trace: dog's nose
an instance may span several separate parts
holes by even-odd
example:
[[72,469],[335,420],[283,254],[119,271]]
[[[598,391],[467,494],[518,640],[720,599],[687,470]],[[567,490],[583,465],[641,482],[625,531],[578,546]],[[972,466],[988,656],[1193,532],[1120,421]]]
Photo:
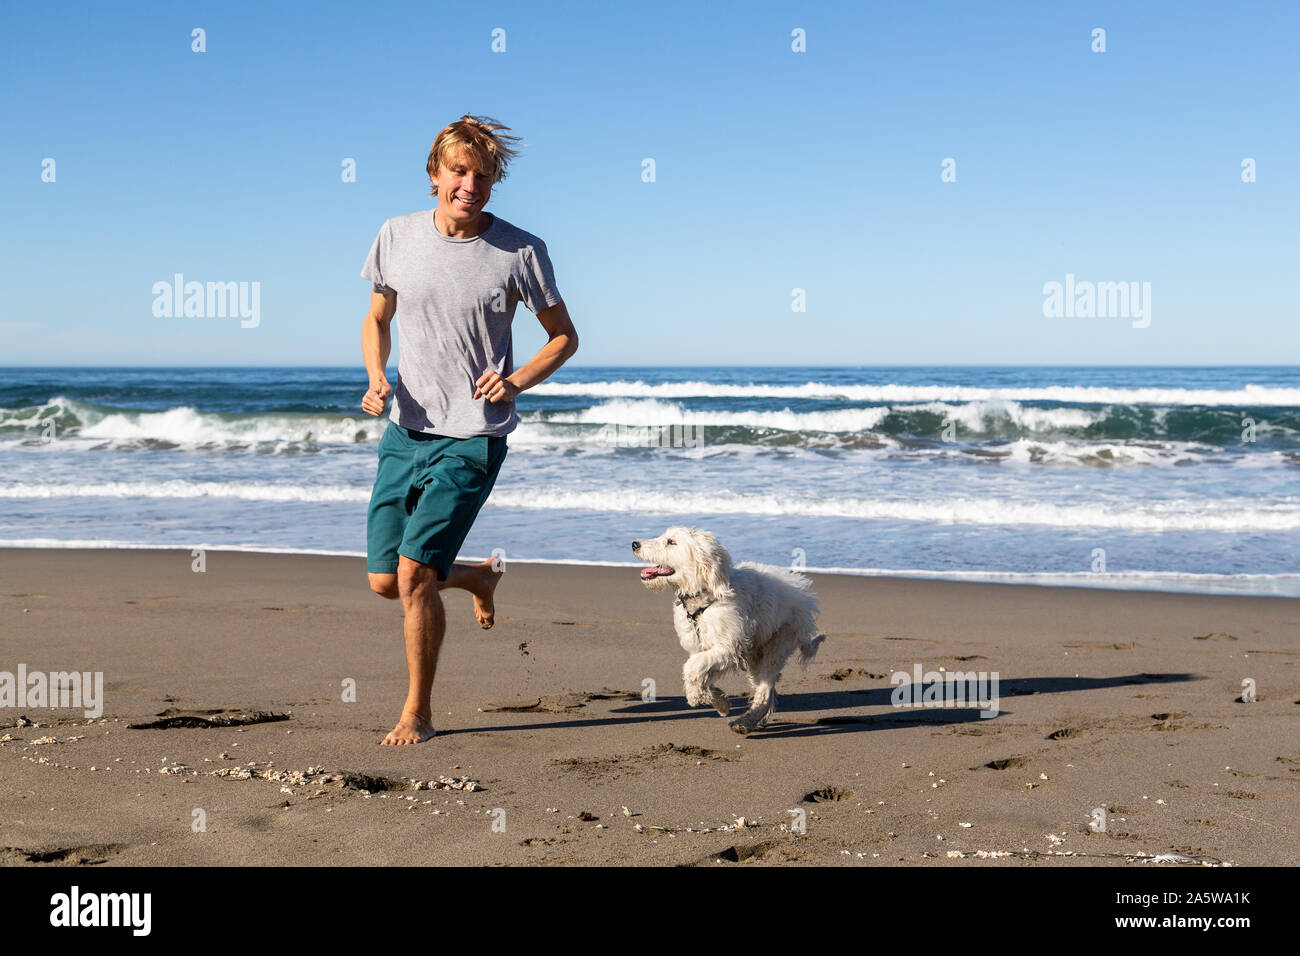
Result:
[[640,541],[632,541],[632,549],[635,551],[639,549],[640,545]]

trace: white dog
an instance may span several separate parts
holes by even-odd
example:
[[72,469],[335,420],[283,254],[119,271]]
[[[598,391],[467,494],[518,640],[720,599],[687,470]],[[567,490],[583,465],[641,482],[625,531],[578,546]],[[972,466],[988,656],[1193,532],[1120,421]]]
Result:
[[657,539],[632,542],[635,557],[654,564],[641,570],[642,581],[651,589],[673,588],[677,593],[674,609],[674,625],[682,647],[690,654],[682,673],[688,705],[712,704],[723,717],[729,713],[730,701],[713,682],[730,670],[742,671],[754,689],[750,709],[729,725],[736,733],[749,734],[775,710],[776,696],[774,686],[791,654],[798,648],[804,667],[813,659],[825,635],[817,633],[818,600],[809,590],[809,579],[788,568],[745,562],[733,566],[730,555],[710,532],[675,525]]

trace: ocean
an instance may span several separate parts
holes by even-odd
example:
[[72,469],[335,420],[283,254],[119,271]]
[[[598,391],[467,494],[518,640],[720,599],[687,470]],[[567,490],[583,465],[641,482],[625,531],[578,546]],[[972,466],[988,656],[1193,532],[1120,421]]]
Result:
[[[712,530],[736,559],[850,573],[1196,592],[1300,596],[1300,367],[840,367],[567,367],[518,398],[519,422],[494,491],[463,548],[466,558],[637,565],[630,543],[680,523]],[[359,411],[367,379],[361,366],[344,368],[5,368],[0,383],[0,546],[232,549],[364,555],[366,510],[383,420]]]

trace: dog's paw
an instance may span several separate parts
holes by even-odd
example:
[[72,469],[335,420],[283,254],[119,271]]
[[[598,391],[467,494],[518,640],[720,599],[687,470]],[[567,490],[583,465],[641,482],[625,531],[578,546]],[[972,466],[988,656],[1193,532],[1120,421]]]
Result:
[[729,726],[731,730],[741,735],[746,735],[750,733],[753,728],[738,718],[737,720],[730,721]]
[[689,683],[685,685],[685,694],[687,705],[693,707],[699,706],[712,702],[712,697],[708,690],[701,685],[697,685]]
[[719,715],[724,717],[729,714],[731,707],[730,701],[724,693],[717,688],[711,688],[712,695],[711,702]]

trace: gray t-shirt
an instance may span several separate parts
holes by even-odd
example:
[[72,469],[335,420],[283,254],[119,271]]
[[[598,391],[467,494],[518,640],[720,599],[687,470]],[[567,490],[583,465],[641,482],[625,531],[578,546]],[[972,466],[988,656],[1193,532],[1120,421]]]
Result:
[[503,436],[514,430],[518,422],[514,402],[496,403],[473,398],[478,378],[490,368],[507,377],[514,371],[511,328],[515,309],[520,300],[533,312],[561,303],[546,245],[540,239],[491,214],[489,226],[477,237],[463,239],[444,236],[434,226],[434,211],[430,209],[388,219],[381,228],[360,273],[378,293],[396,292],[400,356],[390,420],[412,430],[460,438],[483,435]]

